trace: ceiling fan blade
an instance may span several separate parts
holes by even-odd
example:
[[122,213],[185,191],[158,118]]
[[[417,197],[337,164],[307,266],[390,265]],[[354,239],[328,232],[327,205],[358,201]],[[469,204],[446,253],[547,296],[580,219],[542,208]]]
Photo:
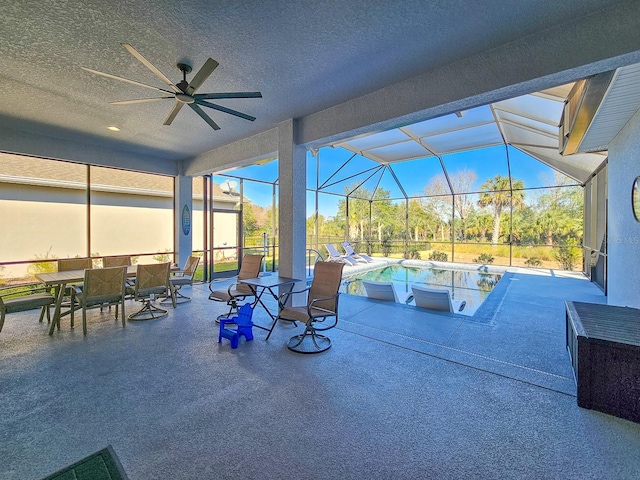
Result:
[[112,105],[123,105],[134,104],[143,103],[154,102],[169,99],[176,99],[174,98],[176,97],[173,96],[169,97],[160,97],[143,99],[139,99],[123,101],[109,102]]
[[184,104],[184,103],[176,101],[176,103],[171,111],[164,121],[163,125],[170,125]]
[[256,118],[229,108],[223,107],[219,105],[204,101],[205,100],[196,99],[195,103],[204,106],[215,109],[219,111],[233,115],[253,122]]
[[79,67],[88,72],[92,73],[109,78],[114,79],[132,84],[138,86],[158,91],[165,93],[172,94],[173,92],[138,82],[121,77],[102,72],[84,67]]
[[199,106],[194,103],[192,103],[188,105],[206,122],[215,130],[219,130],[220,128]]
[[191,95],[202,85],[220,63],[210,58],[209,57],[205,63],[192,79],[187,88],[186,91],[187,94]]
[[199,94],[193,95],[197,99],[217,99],[240,98],[262,98],[261,92],[231,92],[229,93],[217,93]]
[[154,66],[136,50],[129,44],[123,43],[122,46],[132,55],[142,63],[159,78],[170,87],[173,91],[177,93],[181,93],[177,86],[172,83],[167,77]]

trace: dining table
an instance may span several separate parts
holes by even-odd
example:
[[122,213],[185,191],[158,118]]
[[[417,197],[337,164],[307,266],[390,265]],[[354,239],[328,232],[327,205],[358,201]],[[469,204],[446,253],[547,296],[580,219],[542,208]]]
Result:
[[[42,273],[35,274],[36,279],[47,287],[54,288],[55,308],[49,331],[49,335],[53,335],[56,327],[60,330],[60,321],[62,316],[71,313],[71,309],[67,312],[62,313],[62,305],[67,285],[83,282],[85,269],[71,270],[58,272]],[[127,266],[127,277],[135,277],[137,270],[137,265]]]
[[257,299],[253,302],[253,308],[259,303],[272,320],[271,326],[267,327],[253,323],[255,327],[265,330],[269,332],[265,340],[268,340],[277,322],[278,314],[271,312],[267,305],[263,302],[262,297],[265,293],[269,293],[277,302],[279,299],[279,292],[282,286],[289,289],[283,293],[290,293],[296,283],[302,280],[276,275],[266,275],[260,277],[238,280],[241,283],[250,287]]

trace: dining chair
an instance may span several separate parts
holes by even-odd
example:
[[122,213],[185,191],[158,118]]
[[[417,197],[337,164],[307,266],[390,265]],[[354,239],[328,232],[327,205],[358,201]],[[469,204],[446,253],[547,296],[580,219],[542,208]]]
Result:
[[127,271],[126,266],[120,266],[97,269],[85,269],[84,274],[83,288],[75,287],[75,297],[82,309],[83,335],[87,335],[87,328],[86,313],[89,308],[115,305],[115,319],[118,320],[118,315],[119,307],[121,307],[122,326],[125,327],[125,307],[126,279]]
[[[142,302],[142,307],[136,312],[129,315],[128,320],[148,320],[162,317],[168,314],[168,311],[154,305],[155,299],[161,297],[169,297],[173,299],[172,288],[169,279],[170,262],[156,264],[138,264],[136,274],[134,285],[133,287],[127,287],[127,292],[133,295],[133,300]],[[174,309],[177,305],[172,301]]]
[[173,298],[166,297],[159,302],[164,305],[173,302],[176,304],[185,303],[192,300],[191,298],[184,295],[180,292],[181,288],[186,285],[192,286],[196,271],[200,261],[200,257],[192,255],[188,257],[182,270],[170,274],[169,278],[172,288]]
[[[343,263],[329,262],[317,262],[314,268],[314,274],[311,285],[304,290],[288,292],[280,296],[278,300],[279,308],[279,314],[274,321],[283,320],[291,322],[299,321],[305,324],[305,329],[303,333],[290,338],[286,345],[290,350],[300,353],[319,353],[325,351],[331,347],[331,340],[326,336],[317,332],[328,330],[335,327],[338,321],[338,310],[339,290],[342,278]],[[302,306],[291,306],[287,305],[290,295],[307,292],[307,304]]]
[[39,308],[41,309],[39,321],[42,322],[46,312],[48,320],[50,320],[50,312],[49,307],[55,303],[55,297],[51,295],[50,290],[44,287],[34,288],[25,285],[17,287],[15,286],[5,287],[0,290],[0,333],[4,324],[6,315],[9,314]]
[[111,256],[109,257],[103,257],[102,259],[103,267],[132,266],[132,261],[130,256]]
[[[91,269],[93,266],[93,262],[91,258],[62,258],[57,260],[57,272]],[[76,289],[75,287],[83,288],[81,283],[77,283],[74,285],[67,285],[64,294],[63,301],[61,305],[62,308],[68,308],[68,310],[61,315],[70,314],[71,320],[70,318],[71,327],[74,327],[74,313],[79,307],[75,299]]]
[[239,303],[244,301],[248,298],[255,297],[255,291],[247,285],[239,282],[241,280],[253,278],[258,278],[264,255],[260,254],[248,254],[243,256],[242,263],[237,278],[238,281],[229,285],[227,289],[221,289],[213,290],[211,282],[209,285],[210,292],[209,299],[214,301],[225,302],[229,307],[229,313],[219,315],[216,319],[217,323],[222,318],[229,318],[233,313],[238,311]]

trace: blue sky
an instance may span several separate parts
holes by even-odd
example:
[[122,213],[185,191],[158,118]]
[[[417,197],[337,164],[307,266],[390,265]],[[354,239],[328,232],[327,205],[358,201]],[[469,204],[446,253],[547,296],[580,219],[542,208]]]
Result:
[[[478,177],[471,188],[475,191],[480,190],[481,184],[496,175],[508,175],[505,146],[497,146],[481,149],[461,152],[443,156],[443,162],[450,175],[462,169],[473,170]],[[391,167],[408,196],[420,195],[433,176],[442,173],[439,160],[434,157],[418,160],[393,163]],[[509,147],[509,159],[513,178],[523,180],[526,188],[531,188],[555,185],[554,171],[549,167],[514,148]],[[332,186],[326,187],[326,191],[334,193],[343,193],[345,185],[363,181],[374,171],[349,179],[346,178],[360,171],[379,167],[376,163],[358,155],[333,177],[328,183],[345,180]],[[347,160],[352,157],[353,153],[341,148],[324,147],[320,151],[320,185]],[[275,160],[263,165],[256,165],[230,171],[229,175],[270,182],[276,181],[278,173],[278,162]],[[244,181],[244,193],[255,204],[267,207],[271,205],[271,186],[256,182]],[[385,172],[380,180],[380,172],[364,184],[371,190],[377,185],[390,191],[392,198],[403,196],[389,172]],[[318,211],[325,216],[333,216],[337,211],[338,196],[333,195],[322,195]],[[307,182],[308,188],[316,188],[316,160],[308,154]],[[228,177],[216,175],[214,181],[219,184]]]

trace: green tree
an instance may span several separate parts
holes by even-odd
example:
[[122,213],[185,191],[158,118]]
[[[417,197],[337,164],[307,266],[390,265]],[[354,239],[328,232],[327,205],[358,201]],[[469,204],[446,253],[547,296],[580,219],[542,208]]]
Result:
[[255,235],[258,229],[258,225],[256,217],[254,211],[254,207],[252,203],[248,202],[243,205],[243,214],[242,212],[243,220],[243,231],[245,236],[250,236]]
[[492,244],[497,244],[500,236],[500,222],[503,209],[512,205],[514,210],[524,206],[524,182],[521,180],[514,180],[511,184],[508,176],[497,175],[482,184],[478,205],[482,207],[489,207],[492,213],[493,219]]
[[482,242],[486,241],[488,232],[491,231],[493,224],[493,218],[491,214],[473,210],[467,218],[467,234],[473,236],[477,241]]

